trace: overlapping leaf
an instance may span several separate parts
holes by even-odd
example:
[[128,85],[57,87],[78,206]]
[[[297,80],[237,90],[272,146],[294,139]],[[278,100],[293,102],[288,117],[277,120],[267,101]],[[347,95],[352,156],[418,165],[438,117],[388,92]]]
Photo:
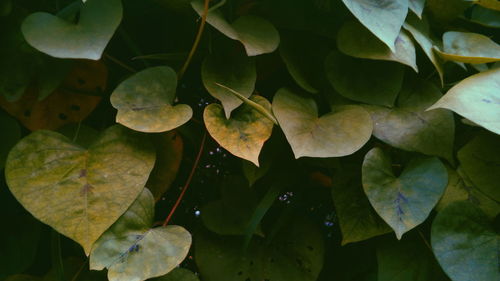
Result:
[[469,202],[465,201],[459,201],[451,204],[443,210],[439,212],[432,225],[432,232],[431,239],[433,251],[442,268],[453,281],[488,281],[500,279],[499,263],[500,257],[500,235],[493,228],[492,222],[476,207]]
[[146,69],[133,75],[118,86],[111,95],[111,104],[118,110],[116,121],[134,130],[145,132],[163,132],[174,129],[182,125],[191,119],[193,113],[191,107],[185,104],[173,105],[177,83],[177,77],[175,72],[171,68],[163,66],[159,66]]
[[154,217],[154,199],[147,187],[119,220],[96,241],[90,256],[90,268],[95,270],[108,269],[108,280],[113,281],[140,281],[155,277],[163,276],[171,271],[185,259],[191,245],[191,234],[181,226],[166,226],[151,228]]
[[357,151],[369,140],[373,127],[369,114],[365,110],[358,106],[352,105],[335,107],[332,112],[322,116],[318,116],[318,109],[314,100],[302,97],[285,88],[281,88],[275,95],[273,101],[273,111],[293,151],[296,158],[305,157],[338,157],[348,155]]
[[425,5],[426,0],[409,0],[409,9],[412,11],[420,18],[422,17],[422,15]]
[[408,1],[394,0],[378,1],[380,0],[342,0],[347,7],[361,23],[365,26],[376,36],[393,51],[396,51],[395,42],[408,12]]
[[98,140],[87,149],[74,144],[68,139],[58,133],[41,130],[33,133],[19,142],[11,151],[7,160],[5,173],[7,182],[11,191],[19,202],[38,219],[82,245],[87,255],[98,237],[122,215],[142,190],[155,161],[154,152],[141,136],[120,126],[113,126],[105,131]]
[[[204,121],[208,131],[213,138],[223,147],[236,156],[252,162],[259,167],[259,155],[264,143],[271,135],[273,126],[273,122],[250,106],[246,104],[236,110],[230,119],[226,119],[222,106],[215,104],[211,104],[205,108],[204,115]],[[259,104],[270,111],[271,107],[270,103],[265,98],[258,96],[252,96],[251,100]]]
[[392,106],[402,86],[404,74],[404,67],[398,63],[380,61],[359,59],[346,56],[336,52],[332,52],[327,58],[325,62],[326,73],[329,80],[335,90],[344,97],[357,101],[375,105]]
[[394,52],[384,44],[361,24],[355,21],[348,21],[341,27],[337,36],[337,45],[340,51],[347,55],[359,58],[394,61],[410,66],[418,73],[418,68],[416,64],[416,60],[415,47],[412,40],[406,32],[402,30],[397,37],[395,43],[395,50]]
[[494,68],[488,71],[473,75],[463,80],[452,88],[438,101],[428,109],[444,108],[454,111],[477,124],[497,134],[500,134],[500,68]]
[[435,49],[443,59],[466,63],[479,64],[500,61],[500,45],[496,43],[486,36],[475,33],[450,31],[443,34],[443,50]]
[[[266,20],[257,16],[249,15],[242,16],[232,23],[227,22],[222,14],[219,10],[214,10],[209,12],[206,21],[219,31],[231,39],[240,41],[244,46],[248,56],[254,56],[272,52],[276,50],[280,41],[280,37],[278,32],[272,24]],[[203,13],[203,5],[201,1],[193,1],[191,4],[194,10],[201,16]]]
[[406,150],[419,152],[424,154],[440,156],[452,161],[452,153],[454,138],[454,121],[453,114],[444,110],[428,111],[424,111],[442,96],[438,88],[431,83],[423,80],[416,79],[406,83],[405,86],[398,99],[397,107],[393,108],[387,108],[379,106],[364,106],[373,119],[374,127],[373,135],[383,141],[395,147]]
[[402,235],[423,222],[428,216],[441,197],[447,185],[447,172],[445,166],[436,158],[417,158],[410,162],[405,168],[399,177],[395,176],[392,170],[392,164],[390,158],[379,148],[374,148],[368,152],[364,160],[362,168],[362,180],[364,190],[370,202],[377,212],[394,230],[398,239],[401,239]]
[[236,97],[226,89],[217,85],[216,83],[224,85],[236,91],[246,97],[250,97],[254,91],[257,76],[256,71],[255,62],[253,58],[248,57],[244,54],[236,53],[237,54],[212,55],[208,56],[204,61],[202,66],[201,73],[204,86],[211,95],[220,100],[224,108],[226,118],[230,118],[231,112],[243,103],[241,100]]
[[78,21],[75,23],[51,14],[44,12],[37,12],[27,17],[22,24],[22,31],[27,42],[36,49],[51,56],[61,58],[69,58],[99,60],[105,48],[121,21],[122,17],[122,7],[121,0],[109,0],[105,1],[97,0],[89,0],[84,4],[82,4],[79,10],[74,11],[74,15],[78,14]]

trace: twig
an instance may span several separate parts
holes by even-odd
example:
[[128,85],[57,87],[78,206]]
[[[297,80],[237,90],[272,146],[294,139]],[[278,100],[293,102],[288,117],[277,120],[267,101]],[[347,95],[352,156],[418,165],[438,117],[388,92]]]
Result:
[[198,46],[202,36],[206,21],[209,9],[209,4],[210,0],[205,0],[204,3],[204,9],[200,25],[194,42],[187,58],[184,64],[178,73],[178,80],[181,80],[187,69]]
[[164,222],[162,226],[166,226],[168,224],[176,210],[180,204],[191,182],[199,163],[204,147],[206,139],[206,132],[205,132],[202,138],[202,139],[198,153],[190,173],[183,188],[178,198]]

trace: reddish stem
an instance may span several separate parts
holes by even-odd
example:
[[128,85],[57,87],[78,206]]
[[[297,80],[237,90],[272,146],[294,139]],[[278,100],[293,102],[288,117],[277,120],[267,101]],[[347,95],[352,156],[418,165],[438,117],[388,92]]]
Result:
[[178,198],[164,222],[162,226],[166,226],[168,224],[176,210],[180,204],[191,182],[199,163],[204,147],[206,139],[206,132],[205,132],[202,138],[202,139],[198,153],[190,173],[186,182]]

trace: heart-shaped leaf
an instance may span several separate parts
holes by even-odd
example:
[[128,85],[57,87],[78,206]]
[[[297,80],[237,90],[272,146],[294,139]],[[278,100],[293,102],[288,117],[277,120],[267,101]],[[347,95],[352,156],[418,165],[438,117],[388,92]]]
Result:
[[19,142],[10,152],[7,160],[5,173],[9,188],[18,201],[37,218],[82,245],[87,255],[96,239],[123,214],[142,190],[153,167],[155,159],[154,151],[141,136],[120,126],[113,126],[106,130],[96,142],[86,149],[74,144],[68,139],[58,133],[42,130],[34,132]]
[[409,151],[414,151],[430,155],[440,156],[452,161],[452,154],[454,138],[454,121],[453,114],[444,110],[439,110],[427,112],[425,110],[442,96],[438,88],[431,83],[420,79],[415,79],[410,82],[405,83],[405,86],[398,99],[397,107],[393,108],[389,108],[378,106],[363,106],[371,115],[374,125],[373,135],[392,146]]
[[451,204],[439,213],[432,224],[431,239],[433,251],[442,268],[453,281],[485,281],[500,280],[499,262],[500,258],[500,236],[493,228],[492,222],[476,207],[469,202],[465,201],[459,201]]
[[466,63],[479,64],[500,61],[500,45],[491,40],[490,38],[481,34],[464,32],[449,31],[443,34],[443,51],[436,48],[435,49],[443,59]]
[[218,86],[216,83],[224,85],[236,91],[247,98],[251,96],[254,91],[257,76],[256,71],[255,62],[253,58],[247,57],[245,54],[237,53],[236,54],[212,55],[208,56],[204,61],[202,66],[201,73],[204,86],[211,95],[220,100],[224,108],[226,118],[230,118],[231,112],[243,103],[241,100],[236,97],[225,88]]
[[[259,167],[259,155],[264,143],[271,135],[273,126],[273,122],[247,104],[245,104],[233,112],[231,119],[226,119],[222,106],[217,104],[211,104],[204,109],[204,121],[207,129],[211,136],[224,148],[234,155],[252,162]],[[265,98],[258,96],[252,96],[250,99],[270,111],[271,105]]]
[[[342,233],[342,245],[354,242],[358,242],[380,235],[391,232],[391,228],[383,221],[370,204],[363,190],[359,173],[354,173],[351,171],[357,171],[359,166],[349,168],[349,170],[343,170],[333,177],[336,179],[332,190],[332,197]],[[350,170],[351,174],[349,175]]]
[[392,51],[360,23],[356,21],[347,21],[340,29],[337,36],[337,45],[339,50],[345,54],[353,57],[380,60],[396,61],[411,67],[418,73],[418,68],[416,64],[416,60],[415,47],[412,40],[404,30],[401,30],[395,42],[395,52]]
[[108,281],[140,281],[167,274],[183,261],[187,254],[191,245],[191,234],[181,226],[166,226],[151,228],[154,217],[154,197],[146,187],[141,194],[119,220],[96,241],[90,256],[90,269],[97,270],[108,269]]
[[461,166],[468,177],[476,187],[486,195],[496,201],[500,203],[500,189],[498,184],[500,181],[500,150],[498,149],[500,144],[500,136],[489,134],[483,134],[476,137],[458,151],[458,156]]
[[190,106],[182,104],[173,106],[177,84],[177,77],[175,72],[171,68],[164,66],[159,66],[146,69],[135,74],[120,84],[113,92],[110,99],[112,106],[118,110],[116,121],[134,130],[144,132],[162,132],[174,129],[182,125],[191,119],[193,113]]
[[188,270],[184,268],[176,268],[169,273],[168,274],[158,278],[151,279],[151,281],[199,281],[199,280],[198,276],[189,270]]
[[392,170],[392,164],[390,158],[379,148],[374,148],[367,153],[364,160],[362,168],[362,178],[364,190],[370,202],[377,212],[394,230],[398,239],[401,239],[402,235],[424,221],[428,216],[441,197],[446,187],[448,178],[445,166],[436,158],[417,158],[410,162],[405,168],[399,177],[395,176]]
[[255,193],[244,179],[240,177],[230,177],[224,181],[221,187],[221,199],[216,201],[211,202],[202,207],[201,212],[201,218],[205,226],[211,231],[221,235],[241,235],[245,234],[248,227],[258,201]]
[[500,68],[493,68],[493,69],[473,75],[463,80],[452,88],[438,101],[428,109],[445,108],[454,111],[477,124],[497,134],[500,134]]
[[324,243],[322,235],[317,227],[308,221],[300,218],[295,218],[294,223],[286,226],[280,230],[269,244],[259,237],[254,237],[244,254],[241,247],[242,241],[235,237],[223,237],[206,234],[198,236],[195,245],[196,262],[204,281],[236,281],[259,280],[288,281],[316,281],[323,265]]
[[27,42],[36,49],[53,57],[98,60],[100,59],[104,50],[120,23],[122,18],[122,7],[121,0],[88,0],[85,4],[81,4],[77,23],[71,22],[64,19],[45,12],[37,12],[27,17],[22,24],[22,31]]
[[431,37],[431,35],[428,22],[426,18],[418,19],[415,15],[409,14],[403,26],[412,36],[422,49],[434,66],[439,75],[442,85],[444,82],[444,72],[441,59],[436,53],[433,48],[436,44],[434,38]]
[[360,149],[369,139],[373,130],[373,126],[369,115],[365,110],[358,106],[350,105],[337,107],[331,112],[318,118],[318,109],[315,100],[301,97],[287,89],[282,88],[275,95],[273,101],[273,111],[293,151],[296,158],[307,156],[310,157],[339,157],[351,154]]
[[[254,56],[272,52],[276,50],[280,41],[280,37],[278,32],[274,26],[268,21],[259,17],[251,15],[246,15],[239,18],[231,24],[227,22],[221,12],[217,9],[209,12],[206,21],[219,31],[231,39],[240,41],[244,46],[248,56]],[[200,1],[193,1],[191,4],[194,10],[201,16],[203,13],[203,3]]]
[[415,13],[419,18],[422,18],[422,13],[424,9],[426,0],[409,0],[409,9]]
[[375,105],[392,106],[402,86],[404,75],[404,67],[398,63],[353,58],[333,51],[327,58],[325,62],[326,73],[329,80],[335,90],[344,97],[357,101]]
[[389,47],[392,51],[396,51],[395,42],[408,12],[408,0],[388,0],[384,1],[376,0],[342,0],[347,7],[361,23],[365,26],[376,36]]

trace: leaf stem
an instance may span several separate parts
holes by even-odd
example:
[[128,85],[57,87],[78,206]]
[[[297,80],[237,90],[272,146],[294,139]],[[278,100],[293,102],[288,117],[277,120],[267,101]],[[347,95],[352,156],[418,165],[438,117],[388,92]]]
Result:
[[76,281],[83,270],[83,269],[85,266],[89,261],[88,257],[84,263],[83,262],[79,269],[75,274],[71,280],[72,281]]
[[181,80],[185,73],[196,51],[202,36],[206,21],[209,9],[209,4],[210,0],[204,0],[204,9],[197,35],[187,58],[184,64],[178,73],[178,80]]
[[267,110],[261,105],[247,98],[236,91],[226,86],[216,82],[214,82],[217,86],[221,87],[231,92],[236,97],[252,107],[267,118],[272,121],[275,125],[279,126],[277,119],[274,117],[272,113]]
[[166,226],[168,224],[176,210],[180,204],[190,184],[200,161],[202,155],[206,140],[207,133],[205,132],[203,135],[199,150],[196,158],[190,173],[182,190],[178,198],[164,222],[162,226]]
[[129,66],[123,62],[116,58],[106,53],[105,52],[104,57],[107,59],[111,61],[132,73],[138,72],[135,69]]

